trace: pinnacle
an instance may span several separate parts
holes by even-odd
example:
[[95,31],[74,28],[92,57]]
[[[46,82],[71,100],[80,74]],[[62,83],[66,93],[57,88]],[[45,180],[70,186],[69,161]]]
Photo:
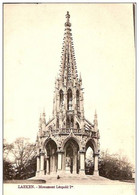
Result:
[[78,77],[76,63],[74,51],[74,47],[73,42],[71,30],[71,24],[69,20],[70,18],[69,12],[67,10],[66,18],[65,29],[63,41],[61,61],[60,69],[59,73],[60,77],[63,81],[63,83],[65,78],[67,83],[69,81],[71,81],[73,77],[74,78],[78,79]]

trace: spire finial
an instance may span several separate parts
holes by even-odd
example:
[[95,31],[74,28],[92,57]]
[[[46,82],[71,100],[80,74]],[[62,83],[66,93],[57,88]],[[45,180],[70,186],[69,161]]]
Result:
[[94,127],[97,132],[98,123],[97,116],[97,114],[96,109],[95,109],[94,122],[94,126],[96,127]]
[[71,24],[69,21],[70,15],[68,10],[66,16],[67,20],[65,24],[65,27],[69,26],[70,28]]
[[41,114],[40,112],[39,124],[39,128],[41,128],[42,122]]
[[66,16],[67,20],[69,20],[70,16],[69,12],[68,10]]
[[45,118],[45,108],[43,106],[43,114],[42,114]]

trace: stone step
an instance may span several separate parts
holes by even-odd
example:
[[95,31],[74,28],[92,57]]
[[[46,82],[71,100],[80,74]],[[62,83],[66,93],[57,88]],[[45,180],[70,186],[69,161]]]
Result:
[[54,181],[64,181],[62,182],[66,181],[64,182],[69,181],[82,181],[80,180],[84,181],[88,180],[92,181],[96,181],[100,180],[98,181],[110,180],[108,179],[100,176],[88,175],[74,175],[70,174],[72,175],[63,175],[59,177],[61,178],[57,179],[57,175],[45,175],[43,176],[30,178],[29,180],[44,180],[48,182],[51,181],[49,182]]

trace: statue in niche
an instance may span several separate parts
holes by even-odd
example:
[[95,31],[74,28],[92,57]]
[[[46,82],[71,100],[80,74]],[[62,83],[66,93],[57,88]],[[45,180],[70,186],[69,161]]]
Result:
[[66,159],[66,167],[70,167],[71,165],[71,160],[69,156],[67,156]]

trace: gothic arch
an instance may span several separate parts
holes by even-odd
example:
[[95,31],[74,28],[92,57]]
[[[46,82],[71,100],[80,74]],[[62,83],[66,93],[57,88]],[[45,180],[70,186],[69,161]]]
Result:
[[79,145],[77,141],[78,140],[76,140],[72,137],[71,137],[67,140],[66,141],[63,147],[64,157],[63,161],[65,162],[64,165],[64,169],[70,173],[72,174],[73,173],[79,173],[79,159],[78,161],[79,157],[78,159],[79,151]]
[[51,138],[49,138],[45,140],[43,145],[43,149],[45,149],[47,145],[50,141],[52,141],[56,144],[56,148],[58,146],[57,141],[53,138],[49,137]]
[[67,90],[67,94],[69,90],[70,91],[71,91],[73,94],[72,89],[70,86]]
[[59,92],[60,102],[59,100],[60,105],[63,105],[64,97],[64,93],[62,89],[61,88]]
[[79,111],[80,105],[80,94],[78,88],[76,91],[76,102],[77,108]]
[[71,88],[70,87],[67,91],[67,108],[68,110],[72,110],[72,101],[73,97]]
[[86,148],[86,152],[88,148],[91,147],[94,152],[97,153],[98,152],[96,143],[95,142],[92,138],[88,138],[87,142],[86,140],[86,146],[85,144]]
[[67,116],[66,123],[66,128],[70,128],[70,121],[69,116]]
[[53,139],[49,138],[48,140],[45,140],[44,147],[45,152],[46,156],[47,157],[43,160],[45,161],[44,166],[45,171],[46,169],[46,160],[47,162],[47,173],[49,173],[49,174],[53,172],[56,173],[57,169],[58,156],[57,151],[57,144]]
[[70,139],[75,141],[78,145],[79,147],[79,151],[81,147],[80,142],[76,137],[69,135],[63,142],[61,147],[63,151],[65,144],[66,146],[66,144]]

